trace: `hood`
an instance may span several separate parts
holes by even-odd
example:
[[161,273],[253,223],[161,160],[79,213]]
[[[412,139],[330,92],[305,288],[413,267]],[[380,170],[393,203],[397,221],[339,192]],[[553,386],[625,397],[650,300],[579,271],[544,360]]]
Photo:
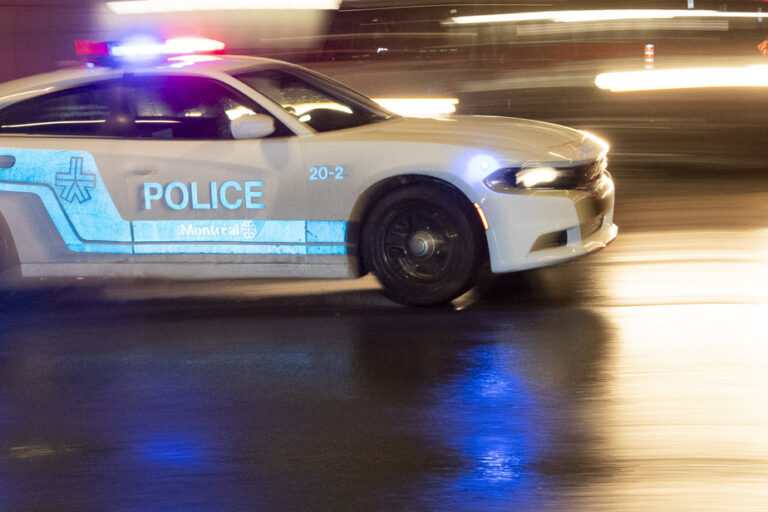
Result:
[[535,160],[561,162],[584,160],[597,157],[604,149],[582,132],[567,127],[545,122],[515,118],[483,116],[454,116],[441,119],[400,118],[367,126],[358,132],[365,140],[400,141],[419,143],[446,144],[484,150],[506,159],[521,161]]

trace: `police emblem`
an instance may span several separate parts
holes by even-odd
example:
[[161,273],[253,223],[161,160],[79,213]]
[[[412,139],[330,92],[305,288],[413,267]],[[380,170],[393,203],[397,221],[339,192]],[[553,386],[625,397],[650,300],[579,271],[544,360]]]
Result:
[[61,188],[60,195],[61,198],[71,203],[76,199],[80,204],[92,199],[89,190],[95,188],[96,184],[95,175],[83,172],[83,157],[72,157],[70,161],[70,167],[69,172],[60,172],[56,174],[55,186]]

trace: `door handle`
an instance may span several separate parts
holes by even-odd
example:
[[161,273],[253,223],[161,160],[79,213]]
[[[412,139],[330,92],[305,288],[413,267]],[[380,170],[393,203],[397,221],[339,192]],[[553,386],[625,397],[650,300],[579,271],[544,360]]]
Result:
[[0,169],[9,169],[13,167],[15,165],[16,161],[15,157],[13,156],[4,155],[0,155]]
[[141,176],[155,175],[157,172],[156,170],[148,169],[139,169],[137,170],[133,170],[132,169],[131,174]]

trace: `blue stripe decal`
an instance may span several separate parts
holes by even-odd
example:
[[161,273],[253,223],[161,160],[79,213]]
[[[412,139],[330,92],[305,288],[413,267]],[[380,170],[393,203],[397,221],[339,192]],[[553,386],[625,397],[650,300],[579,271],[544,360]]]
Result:
[[91,154],[81,151],[32,150],[1,148],[0,153],[7,165],[0,174],[0,192],[13,192],[34,194],[39,198],[67,247],[74,252],[133,254],[235,254],[346,255],[346,221],[252,220],[129,221],[122,218],[109,194]]
[[284,255],[309,255],[328,254],[341,255],[346,254],[346,246],[310,246],[302,244],[138,244],[134,246],[134,254],[213,254]]
[[342,255],[346,254],[346,246],[342,245],[308,245],[307,248],[307,254],[312,255]]
[[342,221],[307,221],[306,232],[306,243],[345,243],[346,239],[346,231],[347,223]]
[[239,242],[262,243],[306,243],[306,221],[279,221],[239,220],[175,221],[133,221],[135,242],[179,241],[184,242]]

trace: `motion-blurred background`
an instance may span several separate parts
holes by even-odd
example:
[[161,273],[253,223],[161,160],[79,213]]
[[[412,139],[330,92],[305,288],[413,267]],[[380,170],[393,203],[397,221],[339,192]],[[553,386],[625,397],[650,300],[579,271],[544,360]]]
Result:
[[[436,2],[413,0],[191,0],[183,2],[167,0],[5,0],[0,2],[0,81],[44,71],[73,59],[73,40],[114,40],[138,33],[166,36],[197,35],[225,40],[232,52],[274,57],[299,62],[365,62],[374,67],[409,62],[416,69],[448,68],[463,69],[482,65],[500,71],[542,69],[563,63],[588,63],[596,60],[633,59],[642,65],[645,44],[655,44],[656,60],[708,58],[710,65],[720,59],[758,57],[757,45],[768,37],[768,21],[760,15],[768,8],[762,0],[722,1],[688,0],[662,1],[536,0],[521,1],[497,0],[492,2],[447,0]],[[568,16],[569,11],[582,11],[575,16]]]
[[304,64],[379,98],[445,99],[460,113],[530,117],[588,129],[611,142],[609,165],[617,184],[616,220],[621,234],[604,252],[570,263],[510,276],[467,294],[448,309],[399,308],[378,296],[373,278],[342,282],[104,283],[103,288],[49,286],[41,292],[0,297],[0,511],[261,510],[639,511],[764,511],[768,502],[768,353],[765,324],[768,301],[768,179],[766,164],[768,125],[768,58],[757,49],[768,36],[768,2],[679,0],[671,2],[380,0],[0,0],[0,81],[77,64],[75,40],[115,40],[141,33],[165,37],[198,35],[226,42],[229,52],[271,57]]
[[694,0],[655,2],[575,0],[528,1],[310,0],[188,0],[183,2],[166,0],[0,0],[0,82],[77,63],[73,43],[78,40],[117,40],[138,34],[171,37],[194,35],[218,39],[227,43],[227,52],[272,57],[304,64],[350,84],[375,98],[455,98],[457,112],[539,118],[592,130],[612,142],[612,169],[636,175],[639,167],[646,166],[645,177],[672,163],[678,171],[718,177],[725,170],[753,171],[762,169],[767,122],[768,60],[757,47],[768,38],[768,2],[749,0],[729,2]]

